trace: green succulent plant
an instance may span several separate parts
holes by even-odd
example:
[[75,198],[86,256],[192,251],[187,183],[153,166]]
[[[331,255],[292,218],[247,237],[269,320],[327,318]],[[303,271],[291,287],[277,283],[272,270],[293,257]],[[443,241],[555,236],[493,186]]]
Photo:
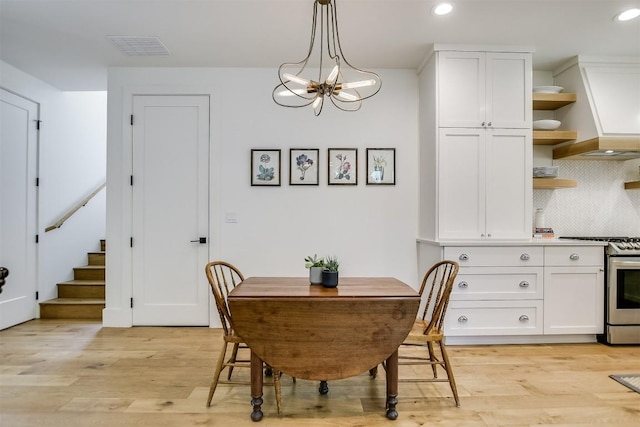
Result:
[[338,272],[339,268],[339,262],[336,256],[327,256],[324,261],[324,269],[328,271],[337,272]]
[[308,256],[304,258],[305,264],[305,268],[318,267],[324,267],[324,260],[322,257],[320,258],[317,257],[317,254],[314,254],[314,256]]

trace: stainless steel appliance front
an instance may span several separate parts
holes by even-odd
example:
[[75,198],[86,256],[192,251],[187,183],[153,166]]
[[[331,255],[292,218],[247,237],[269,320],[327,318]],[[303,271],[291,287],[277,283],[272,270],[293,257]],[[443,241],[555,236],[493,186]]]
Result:
[[613,344],[640,344],[640,257],[608,255],[607,289],[607,312],[606,326],[607,342]]

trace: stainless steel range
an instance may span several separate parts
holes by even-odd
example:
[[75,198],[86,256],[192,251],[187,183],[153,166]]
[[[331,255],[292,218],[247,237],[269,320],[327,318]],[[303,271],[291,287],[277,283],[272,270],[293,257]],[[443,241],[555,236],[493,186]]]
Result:
[[640,344],[640,237],[561,237],[566,239],[589,240],[601,241],[610,243],[605,248],[605,275],[606,279],[605,296],[605,333],[598,337],[600,341],[612,344]]

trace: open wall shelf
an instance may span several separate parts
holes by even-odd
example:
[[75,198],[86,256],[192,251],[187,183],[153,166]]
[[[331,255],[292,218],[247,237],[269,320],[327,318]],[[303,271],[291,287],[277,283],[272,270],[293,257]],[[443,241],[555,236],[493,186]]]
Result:
[[549,178],[533,178],[533,189],[553,189],[572,188],[577,187],[577,181],[571,179]]

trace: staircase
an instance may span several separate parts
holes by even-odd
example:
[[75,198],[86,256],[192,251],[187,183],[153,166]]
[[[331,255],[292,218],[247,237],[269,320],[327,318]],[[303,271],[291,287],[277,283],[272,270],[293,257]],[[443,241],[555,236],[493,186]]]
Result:
[[88,265],[74,268],[74,280],[58,283],[58,298],[40,303],[40,318],[45,319],[102,319],[102,311],[105,307],[105,261],[106,257],[105,246],[105,240],[100,240],[100,252],[88,252]]

